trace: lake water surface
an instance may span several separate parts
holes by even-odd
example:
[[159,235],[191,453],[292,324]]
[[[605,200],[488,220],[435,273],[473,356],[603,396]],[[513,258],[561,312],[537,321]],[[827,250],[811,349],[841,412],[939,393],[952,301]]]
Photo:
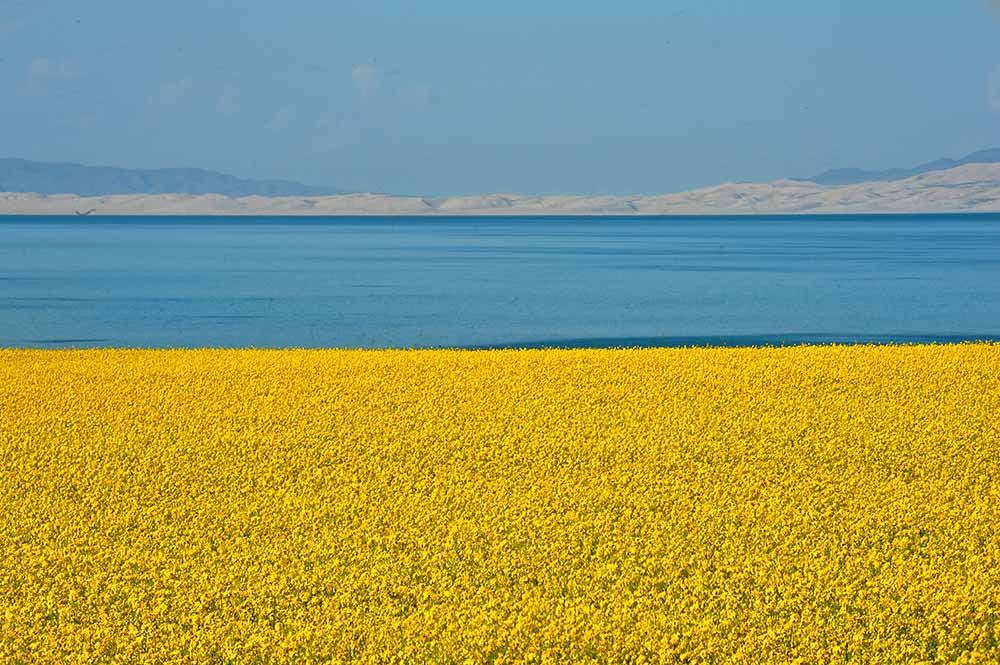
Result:
[[0,217],[0,347],[415,347],[719,345],[1000,339],[1000,215],[930,216],[702,217],[698,218],[302,218]]

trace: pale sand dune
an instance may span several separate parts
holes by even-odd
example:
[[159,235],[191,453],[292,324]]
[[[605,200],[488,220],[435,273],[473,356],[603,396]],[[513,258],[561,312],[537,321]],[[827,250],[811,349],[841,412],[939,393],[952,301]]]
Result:
[[311,197],[283,197],[161,194],[88,197],[26,193],[0,193],[0,214],[68,214],[95,209],[97,214],[118,215],[580,215],[691,214],[967,212],[1000,211],[1000,164],[970,164],[951,169],[926,173],[903,180],[839,186],[822,186],[809,182],[781,180],[770,183],[726,184],[674,194],[643,196],[525,196],[510,194],[432,198],[370,194],[353,194]]

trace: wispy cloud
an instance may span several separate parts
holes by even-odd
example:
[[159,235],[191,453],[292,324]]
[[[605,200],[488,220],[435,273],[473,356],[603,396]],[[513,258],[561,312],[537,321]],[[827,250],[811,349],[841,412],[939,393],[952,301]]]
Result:
[[280,131],[289,128],[295,120],[297,112],[295,106],[286,106],[277,110],[266,123],[267,127],[273,131]]
[[988,82],[988,99],[990,108],[993,112],[1000,113],[1000,65],[997,65],[993,71]]
[[377,65],[373,63],[364,63],[360,64],[355,64],[352,68],[351,75],[352,81],[356,90],[363,99],[369,98],[375,94],[381,83],[384,73],[382,69]]
[[215,109],[217,113],[224,115],[232,115],[240,112],[240,93],[239,89],[233,86],[226,86],[220,93],[216,101]]
[[[987,92],[989,108],[994,112],[1000,113],[1000,65],[996,65],[987,82]],[[982,0],[984,6],[988,9],[995,19],[1000,20],[1000,0]]]
[[16,19],[5,19],[0,21],[0,35],[12,34],[18,31],[23,26],[23,21]]
[[28,74],[29,82],[36,84],[49,80],[59,79],[66,80],[73,79],[80,75],[80,65],[75,59],[52,59],[44,57],[35,57],[28,66]]
[[45,58],[36,58],[30,63],[28,73],[30,79],[35,80],[46,77],[49,75],[51,68],[49,61]]
[[166,107],[175,107],[186,99],[193,88],[193,84],[191,80],[186,78],[163,82],[155,89],[150,97],[150,102],[155,105]]
[[321,153],[336,150],[349,144],[358,137],[351,119],[352,113],[348,110],[341,109],[339,110],[329,110],[320,114],[316,119],[309,142],[309,147],[313,153]]
[[414,110],[423,110],[430,104],[434,97],[432,87],[422,84],[411,84],[402,88],[400,92],[400,98],[403,104],[408,108]]

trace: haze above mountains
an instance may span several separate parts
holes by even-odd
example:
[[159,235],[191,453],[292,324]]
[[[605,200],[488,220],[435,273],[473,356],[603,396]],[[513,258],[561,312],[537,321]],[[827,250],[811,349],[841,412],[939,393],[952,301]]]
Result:
[[1000,211],[1000,149],[981,150],[957,160],[940,159],[914,167],[871,171],[854,168],[831,170],[810,178],[780,180],[770,183],[723,184],[679,193],[644,196],[525,196],[512,194],[448,197],[395,196],[379,194],[345,193],[334,187],[311,186],[285,180],[254,180],[198,169],[128,169],[0,158],[0,196],[0,214],[69,214],[93,211],[98,214],[155,215],[514,215],[569,214],[573,215],[822,213],[909,212],[973,212]]

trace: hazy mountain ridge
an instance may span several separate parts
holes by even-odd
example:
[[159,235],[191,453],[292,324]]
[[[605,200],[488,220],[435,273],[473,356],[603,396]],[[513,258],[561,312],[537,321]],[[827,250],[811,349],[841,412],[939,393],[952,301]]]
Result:
[[1000,212],[1000,163],[996,164],[969,164],[945,170],[932,171],[901,180],[872,182],[841,186],[824,186],[805,181],[781,180],[770,183],[726,184],[673,194],[646,196],[527,196],[511,194],[433,198],[358,193],[328,196],[232,197],[221,195],[148,194],[89,197],[27,193],[0,193],[0,214],[72,214],[76,211],[95,210],[95,214],[122,215],[549,215],[726,214]]
[[202,169],[187,168],[135,169],[98,166],[88,166],[72,163],[54,163],[8,158],[0,160],[0,191],[19,192],[32,192],[42,194],[72,194],[85,197],[111,195],[146,194],[220,194],[233,197],[252,196],[316,196],[339,194],[343,191],[330,187],[318,187],[285,180],[265,180],[245,179],[230,175]]
[[1000,148],[993,148],[975,152],[957,160],[946,158],[939,159],[910,168],[896,168],[870,171],[858,168],[842,168],[829,170],[809,178],[796,179],[822,185],[835,186],[839,185],[858,184],[866,182],[901,180],[928,172],[945,170],[968,164],[977,164],[1000,163]]

